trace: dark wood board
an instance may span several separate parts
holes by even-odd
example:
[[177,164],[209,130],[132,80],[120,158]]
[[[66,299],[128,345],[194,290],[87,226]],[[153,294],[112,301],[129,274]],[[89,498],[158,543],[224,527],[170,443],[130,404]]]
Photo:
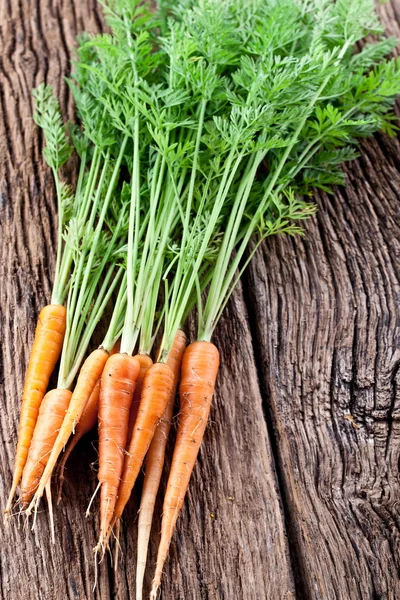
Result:
[[[399,564],[400,536],[398,464],[400,446],[399,345],[400,263],[400,141],[378,136],[362,146],[362,157],[347,169],[347,186],[332,196],[318,195],[319,214],[307,224],[305,239],[274,239],[263,245],[229,305],[215,337],[223,363],[210,422],[165,570],[162,598],[166,600],[394,599],[400,597]],[[0,240],[0,394],[0,505],[2,509],[10,483],[24,373],[38,312],[50,299],[54,257],[56,216],[54,190],[50,173],[41,156],[42,138],[32,120],[31,89],[44,80],[54,86],[66,117],[73,118],[73,104],[63,78],[68,74],[76,34],[84,29],[94,32],[102,28],[102,16],[94,0],[0,0],[0,147],[1,151]],[[97,515],[85,519],[84,512],[96,484],[95,435],[84,441],[69,465],[64,501],[56,511],[56,545],[50,544],[48,519],[43,507],[34,533],[21,521],[0,529],[0,597],[9,600],[32,600],[134,598],[137,499],[133,498],[123,522],[121,569],[115,574],[108,559],[100,565],[98,586],[94,592],[93,549],[98,531]],[[390,32],[400,34],[400,0],[379,9]],[[150,565],[155,559],[159,519],[151,540]]]

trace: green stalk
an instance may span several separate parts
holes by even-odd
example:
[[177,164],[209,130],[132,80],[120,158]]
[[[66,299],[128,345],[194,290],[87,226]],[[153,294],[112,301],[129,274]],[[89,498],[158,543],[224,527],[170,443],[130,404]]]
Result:
[[132,326],[134,309],[135,279],[136,267],[138,258],[139,240],[140,216],[140,166],[139,143],[139,113],[137,108],[135,108],[134,141],[134,150],[132,176],[132,184],[128,240],[128,254],[127,259],[128,263],[127,270],[127,308],[121,342],[121,353],[132,354],[135,346],[134,333]]
[[240,184],[233,204],[228,222],[219,251],[210,288],[207,297],[206,306],[204,312],[204,328],[199,328],[199,332],[200,338],[208,341],[211,336],[212,324],[215,319],[215,310],[219,303],[219,299],[222,293],[221,289],[224,284],[224,279],[237,239],[238,232],[258,168],[265,156],[265,152],[260,151],[250,156],[247,166]]
[[57,248],[56,263],[54,281],[52,300],[51,300],[53,304],[62,304],[62,297],[59,293],[55,295],[55,288],[59,289],[59,279],[60,273],[61,259],[63,251],[63,235],[64,213],[64,209],[62,203],[61,192],[60,187],[60,183],[55,169],[53,169],[53,174],[56,188],[58,212],[57,242]]
[[[108,151],[104,162],[94,201],[91,208],[90,218],[88,222],[81,220],[85,224],[82,242],[82,248],[80,251],[79,261],[76,270],[76,275],[74,279],[74,292],[72,297],[70,310],[73,316],[72,330],[76,329],[77,323],[82,310],[82,304],[85,293],[85,288],[91,269],[91,264],[90,257],[94,256],[102,227],[102,223],[97,223],[95,231],[95,236],[93,240],[89,239],[90,247],[89,257],[86,263],[85,262],[89,248],[87,237],[87,232],[91,233],[97,215],[103,189],[104,182],[106,178],[110,155]],[[94,189],[95,182],[94,178],[92,184]]]
[[[68,287],[68,279],[70,274],[73,258],[74,251],[68,243],[64,243],[64,250],[62,256],[59,272],[55,277],[53,289],[53,293],[60,302],[64,303],[65,297]],[[79,201],[83,183],[85,169],[86,169],[87,154],[86,149],[82,155],[74,201],[73,215],[79,215],[80,202]]]
[[142,300],[137,302],[138,312],[138,316],[134,324],[136,340],[138,335],[147,303],[156,281],[159,271],[162,267],[166,248],[169,237],[176,224],[177,218],[177,207],[173,210],[174,203],[165,207],[162,213],[159,221],[158,232],[156,238],[158,239],[157,246],[152,250],[150,262],[147,266],[146,273],[150,272],[150,276],[146,281],[143,276],[143,285],[146,284],[146,290],[141,285],[142,293],[138,298]]
[[119,290],[110,322],[106,335],[101,346],[104,349],[108,352],[110,352],[120,335],[123,327],[127,301],[127,273],[125,271]]
[[[235,161],[236,148],[234,146],[228,155],[219,189],[207,227],[204,236],[193,265],[180,279],[174,278],[173,285],[177,287],[172,298],[169,319],[166,318],[165,330],[160,349],[160,357],[166,361],[177,330],[181,323],[194,287],[196,283],[196,278],[215,228],[226,198],[233,180],[243,158],[244,150],[240,151]],[[185,260],[185,256],[182,256],[181,260]]]
[[[92,206],[91,218],[88,224],[86,224],[89,209],[91,205],[91,201],[96,183],[100,167],[100,152],[96,152],[97,148],[96,148],[91,167],[88,180],[83,199],[82,204],[78,218],[79,221],[77,225],[80,229],[77,236],[79,240],[83,242],[84,240],[85,229],[92,228],[96,214],[93,205]],[[75,312],[78,295],[80,278],[83,270],[86,253],[86,249],[85,247],[80,251],[78,265],[75,265],[76,277],[73,278],[74,293],[71,300],[70,307],[71,312]],[[70,247],[71,259],[73,258],[76,252],[76,249]],[[83,229],[83,235],[81,231],[81,226]],[[74,260],[78,260],[76,256]]]
[[182,248],[185,248],[186,244],[186,236],[189,229],[190,217],[192,207],[195,183],[196,179],[201,138],[202,138],[207,101],[203,98],[200,104],[199,116],[193,161],[189,187],[186,211],[186,215],[184,224],[182,242]]
[[[81,161],[74,203],[73,216],[80,222],[86,222],[87,214],[90,204],[90,200],[93,189],[98,173],[100,153],[96,146],[90,169],[88,180],[83,199],[80,198],[86,164],[86,151],[84,154]],[[74,259],[75,249],[66,240],[59,269],[56,272],[53,288],[52,302],[63,304],[67,293],[68,283],[68,279],[70,275],[72,263]],[[59,225],[61,222],[61,218],[59,218]]]
[[150,355],[154,341],[154,337],[153,333],[156,310],[158,299],[163,267],[163,263],[162,262],[158,270],[157,275],[153,284],[150,289],[151,289],[147,302],[146,301],[140,336],[140,340],[138,353],[142,355]]
[[[256,212],[251,221],[239,247],[228,269],[229,260],[231,252],[222,259],[221,263],[225,268],[226,274],[224,279],[222,268],[219,271],[218,278],[213,279],[212,286],[213,287],[211,299],[207,301],[207,305],[206,309],[207,315],[203,331],[200,331],[200,338],[206,341],[210,341],[212,334],[217,322],[217,316],[222,314],[220,308],[222,304],[225,305],[228,292],[231,287],[232,281],[235,277],[235,273],[245,252],[249,242],[265,210],[275,185],[282,171],[293,148],[297,142],[311,111],[322,94],[331,77],[330,73],[323,81],[316,92],[311,99],[309,104],[294,133],[291,141],[286,148],[276,170],[269,181],[267,188]],[[344,46],[338,56],[339,60],[345,53],[350,43],[350,39]],[[233,252],[232,239],[230,244],[223,244],[226,250],[229,246]],[[241,214],[236,229],[240,226]],[[247,198],[251,190],[251,185],[248,189]]]
[[[114,167],[113,172],[101,210],[97,223],[93,240],[90,241],[91,246],[89,255],[84,269],[82,273],[82,269],[79,270],[79,276],[83,274],[83,279],[80,285],[80,290],[74,311],[74,315],[73,328],[75,328],[78,319],[81,312],[84,299],[84,294],[90,275],[97,250],[108,206],[113,194],[116,183],[119,176],[120,168],[127,141],[127,136],[125,136],[121,145],[119,153]],[[93,219],[100,200],[100,191],[96,196],[92,214]],[[104,167],[102,176],[107,171]],[[106,160],[109,158],[107,153]],[[101,188],[100,183],[98,188]],[[92,218],[90,222],[92,223]]]
[[[82,309],[82,314],[84,315],[96,312],[96,304],[91,311],[90,311],[90,307],[99,282],[103,274],[105,268],[110,259],[111,255],[115,252],[120,234],[123,220],[125,216],[125,212],[123,209],[119,216],[119,220],[115,227],[113,234],[107,245],[107,249],[99,265],[91,277],[90,286],[86,294],[85,303]],[[69,351],[72,355],[76,354],[79,341],[81,337],[83,327],[87,327],[86,320],[80,317],[74,330],[73,344]]]
[[[118,272],[109,285],[115,266],[113,264],[110,268],[111,272],[107,275],[103,284],[101,292],[97,298],[102,298],[101,304],[96,306],[96,312],[93,310],[88,322],[84,337],[82,338],[80,346],[68,376],[62,380],[65,388],[70,389],[82,363],[95,328],[101,318],[108,303],[121,277],[123,270],[121,266]],[[60,384],[60,380],[57,387],[62,387]]]

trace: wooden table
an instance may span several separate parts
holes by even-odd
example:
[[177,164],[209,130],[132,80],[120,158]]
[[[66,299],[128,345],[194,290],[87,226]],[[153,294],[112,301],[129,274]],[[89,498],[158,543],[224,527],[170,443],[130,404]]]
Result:
[[[400,599],[399,453],[400,449],[400,149],[399,140],[378,136],[361,145],[361,158],[346,169],[348,184],[333,196],[317,194],[319,213],[307,223],[304,239],[276,239],[264,244],[241,282],[215,335],[223,364],[209,426],[165,569],[162,598],[166,600],[287,600],[292,599],[339,600]],[[42,138],[32,120],[31,89],[44,80],[54,86],[65,116],[73,117],[73,103],[63,78],[69,73],[75,37],[83,28],[95,33],[104,26],[96,0],[1,0],[0,106],[1,180],[0,217],[1,386],[4,400],[0,414],[1,504],[3,508],[10,483],[23,378],[38,311],[50,299],[56,227],[55,196],[51,175],[42,158]],[[93,592],[94,571],[92,551],[98,531],[98,515],[85,519],[84,512],[96,484],[94,433],[71,460],[63,503],[56,509],[56,546],[50,543],[47,513],[43,509],[34,533],[22,521],[1,529],[0,596],[6,600],[109,599],[123,600],[134,597],[137,500],[133,499],[123,523],[121,568],[115,574],[108,559],[101,564],[97,589]],[[378,8],[391,34],[400,34],[400,0]],[[150,564],[154,564],[159,520],[151,544]]]

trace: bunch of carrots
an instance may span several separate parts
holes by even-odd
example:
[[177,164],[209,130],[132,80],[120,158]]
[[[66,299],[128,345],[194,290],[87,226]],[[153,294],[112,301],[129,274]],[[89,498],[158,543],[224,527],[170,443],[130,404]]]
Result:
[[[356,141],[380,129],[391,135],[396,129],[390,109],[400,91],[400,62],[386,57],[395,47],[397,41],[384,36],[370,0],[189,0],[160,2],[158,8],[139,0],[109,0],[102,5],[109,33],[79,38],[73,73],[68,82],[76,104],[77,124],[65,126],[51,88],[42,85],[34,91],[35,119],[45,137],[44,157],[53,172],[58,205],[58,247],[51,303],[40,312],[25,381],[13,478],[5,513],[9,515],[19,485],[19,510],[35,514],[45,492],[54,533],[51,481],[58,474],[60,498],[65,463],[80,438],[98,423],[99,443],[98,485],[88,508],[99,494],[99,540],[95,550],[102,555],[109,547],[112,533],[118,538],[122,516],[142,467],[145,471],[138,526],[137,600],[142,599],[149,538],[179,384],[179,402],[176,439],[163,506],[161,536],[151,595],[156,598],[167,553],[207,424],[220,361],[212,335],[237,282],[261,242],[270,235],[302,233],[301,222],[316,211],[308,198],[315,187],[329,192],[332,185],[344,182],[341,164],[356,157]],[[74,189],[62,179],[62,168],[73,152],[79,156],[79,172]],[[87,355],[92,336],[100,321],[106,332],[101,346]],[[197,322],[197,338],[189,344],[184,331],[189,315]],[[50,377],[60,359],[57,388],[48,391]],[[376,41],[359,47],[360,40],[373,33]]]

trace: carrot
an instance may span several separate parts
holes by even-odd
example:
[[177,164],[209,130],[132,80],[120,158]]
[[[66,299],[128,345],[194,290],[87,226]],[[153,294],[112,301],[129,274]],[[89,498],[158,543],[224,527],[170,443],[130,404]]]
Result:
[[157,424],[164,414],[174,382],[173,374],[170,366],[164,363],[155,363],[145,372],[139,409],[127,455],[118,492],[118,497],[114,512],[113,523],[120,518],[128,500],[154,434]]
[[136,585],[136,600],[142,600],[144,578],[150,534],[156,498],[159,487],[164,464],[166,447],[170,430],[177,385],[179,380],[181,365],[187,342],[186,336],[182,330],[178,330],[166,363],[171,367],[174,380],[166,410],[157,428],[146,457],[146,469],[139,512],[138,531],[138,543]]
[[40,406],[47,389],[48,383],[61,352],[66,326],[66,310],[64,306],[57,304],[49,304],[42,309],[39,316],[34,340],[28,365],[23,393],[19,427],[18,441],[15,462],[12,485],[5,510],[5,515],[9,514],[12,505],[12,501],[21,478],[24,466],[26,462]]
[[82,437],[92,429],[97,422],[98,414],[98,408],[100,392],[100,378],[96,384],[89,398],[78,424],[76,426],[74,435],[70,440],[59,465],[59,470],[58,475],[59,479],[58,488],[58,496],[57,503],[60,503],[64,477],[65,465],[72,451]]
[[79,422],[80,418],[97,382],[103,371],[106,362],[109,356],[108,352],[101,348],[92,352],[85,361],[82,367],[66,414],[55,442],[35,495],[26,512],[27,515],[31,514],[33,507],[38,505],[38,503],[43,494],[46,485],[52,474],[58,458],[75,427]]
[[140,363],[140,370],[130,410],[129,414],[128,433],[127,435],[128,445],[132,437],[133,430],[137,415],[139,407],[142,387],[145,374],[147,370],[153,363],[153,362],[150,356],[143,354],[137,354],[136,357]]
[[37,421],[24,469],[21,484],[20,501],[24,506],[30,501],[38,485],[52,448],[63,420],[72,395],[71,391],[64,389],[54,389],[47,393],[41,404]]
[[[129,445],[132,435],[139,407],[141,392],[143,384],[144,376],[148,368],[154,363],[148,354],[142,353],[144,351],[138,353],[136,356],[140,363],[140,372],[137,380],[134,394],[129,414],[128,430],[127,439]],[[116,527],[114,532],[116,541],[114,563],[114,569],[117,570],[118,566],[119,537],[120,529],[120,522],[118,519],[115,523]],[[147,348],[150,352],[151,343],[149,343]],[[108,539],[111,533],[111,529],[108,530]]]
[[[82,414],[78,424],[76,426],[74,435],[69,442],[59,466],[58,477],[59,477],[58,492],[58,498],[57,503],[60,503],[64,477],[64,472],[66,463],[71,453],[81,438],[93,428],[97,422],[98,416],[98,408],[100,393],[100,378],[96,384]],[[120,341],[118,340],[114,345],[110,352],[110,356],[120,352]]]
[[180,416],[175,447],[164,500],[160,542],[158,550],[156,569],[152,585],[151,598],[156,598],[157,592],[161,582],[162,570],[166,559],[178,516],[183,504],[190,478],[204,434],[210,410],[219,364],[219,352],[212,342],[198,341],[189,345],[183,357],[180,390]]
[[120,479],[124,464],[124,456],[128,430],[129,412],[137,380],[140,370],[140,361],[135,357],[120,353],[112,356],[108,359],[102,375],[99,408],[99,468],[98,479],[101,487],[100,510],[101,529],[98,548],[102,546],[107,536],[108,529],[112,518],[116,501]]

